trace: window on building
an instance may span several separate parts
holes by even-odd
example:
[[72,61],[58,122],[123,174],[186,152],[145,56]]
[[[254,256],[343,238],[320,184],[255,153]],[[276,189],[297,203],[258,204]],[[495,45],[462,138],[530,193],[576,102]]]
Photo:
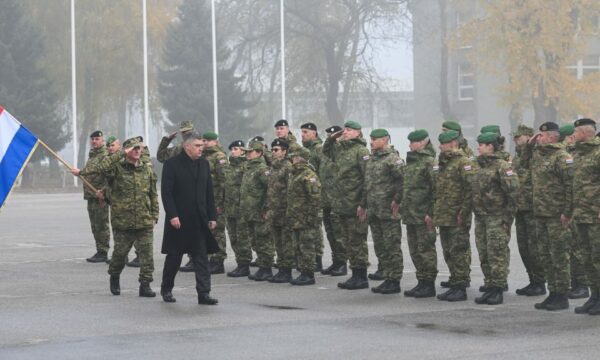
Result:
[[[468,22],[471,18],[470,14],[461,11],[457,11],[455,20],[456,26],[457,29]],[[468,49],[472,48],[472,44],[468,44],[464,43],[466,44],[462,44],[457,48],[460,49]]]
[[471,64],[467,63],[458,63],[458,101],[468,101],[474,99],[475,91],[474,72]]
[[581,79],[587,75],[595,73],[600,72],[600,55],[585,55],[582,59],[578,60],[576,64],[574,65],[567,66],[567,68],[577,79]]

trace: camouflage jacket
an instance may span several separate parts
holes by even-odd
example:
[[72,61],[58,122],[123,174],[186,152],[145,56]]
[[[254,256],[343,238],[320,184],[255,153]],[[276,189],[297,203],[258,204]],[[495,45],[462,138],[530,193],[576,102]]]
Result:
[[439,164],[433,167],[434,171],[437,171],[435,182],[433,217],[434,224],[437,226],[458,226],[457,217],[460,215],[465,223],[470,222],[471,214],[472,197],[470,176],[474,173],[475,165],[461,149],[456,151],[444,152],[439,155]]
[[[109,155],[109,154],[105,146],[103,146],[97,149],[90,149],[89,154],[89,158],[84,167],[81,171],[80,175],[93,185],[96,189],[100,190],[104,188],[107,183],[104,174],[100,173],[88,173],[89,170],[94,168],[98,164]],[[95,193],[84,184],[83,189],[84,199],[88,200],[91,199],[95,199],[96,197]]]
[[405,224],[425,224],[424,219],[426,215],[433,216],[433,193],[435,181],[433,168],[436,154],[431,142],[421,151],[411,151],[407,153],[405,173],[404,176],[402,201],[400,211],[402,219]]
[[168,159],[174,156],[179,154],[183,148],[181,144],[176,146],[170,147],[169,146],[172,140],[166,136],[162,138],[157,151],[157,159],[160,163],[164,163]]
[[285,218],[287,206],[287,193],[288,179],[292,166],[290,162],[287,158],[282,159],[273,159],[271,166],[268,172],[267,208],[268,210],[268,219],[271,224],[275,226],[283,226],[287,223]]
[[512,221],[517,208],[518,179],[511,166],[507,161],[503,160],[503,155],[497,152],[491,155],[480,155],[477,159],[479,167],[475,169],[471,177],[472,200],[473,202],[472,207],[474,215],[483,216],[498,216],[502,218],[504,223],[508,225],[512,224]]
[[328,194],[333,212],[339,214],[348,216],[355,215],[358,206],[366,207],[366,199],[364,191],[364,184],[366,164],[369,159],[369,152],[366,146],[366,141],[362,138],[356,138],[348,140],[342,140],[338,142],[333,138],[328,138],[323,147],[323,153],[331,159],[336,165],[336,173],[334,177],[334,187],[331,193]]
[[598,216],[600,213],[600,138],[596,137],[588,142],[580,142],[575,145],[573,170],[573,215],[575,223],[600,223]]
[[460,148],[465,154],[469,160],[474,161],[476,157],[474,151],[469,147],[468,142],[464,137],[461,137],[459,141],[459,146]]
[[292,152],[302,146],[298,144],[297,141],[296,137],[294,136],[292,132],[289,132],[287,136],[279,139],[286,141],[288,144],[289,148],[288,153]]
[[519,187],[517,199],[517,207],[518,211],[532,211],[533,207],[532,185],[531,176],[531,163],[532,159],[531,146],[525,144],[524,146],[516,149],[516,153],[512,160],[512,166],[515,173],[518,175]]
[[366,172],[363,191],[366,195],[366,203],[367,213],[369,217],[373,216],[383,220],[388,220],[393,219],[391,209],[392,200],[401,205],[405,163],[396,153],[392,148],[386,148],[372,153],[366,165]]
[[317,174],[319,174],[320,168],[320,164],[322,156],[322,140],[318,137],[315,139],[307,142],[303,142],[303,146],[310,151],[310,157],[309,162],[314,168]]
[[288,181],[287,202],[287,208],[286,215],[288,223],[293,229],[318,228],[320,225],[320,193],[321,187],[319,179],[311,165],[304,163],[298,163],[293,165]]
[[217,146],[209,148],[204,148],[202,155],[209,163],[213,186],[215,204],[215,208],[219,209],[223,209],[225,205],[225,170],[227,166],[227,156],[224,152],[221,147],[217,145]]
[[246,162],[245,170],[242,179],[240,190],[240,208],[241,218],[247,221],[255,221],[260,222],[264,221],[262,215],[266,213],[267,209],[266,199],[268,182],[268,171],[269,169],[265,163],[264,159],[261,157]]
[[229,162],[225,172],[225,199],[224,212],[227,217],[236,218],[240,218],[240,189],[244,172],[246,159],[243,157],[229,157]]
[[562,214],[571,218],[572,209],[573,158],[565,149],[563,144],[555,144],[537,145],[534,150],[531,168],[533,191],[533,210],[535,216],[544,217],[558,217]]
[[335,177],[337,173],[337,164],[330,158],[324,155],[321,148],[318,173],[320,181],[322,186],[321,193],[321,204],[322,208],[331,208],[330,195],[335,192]]

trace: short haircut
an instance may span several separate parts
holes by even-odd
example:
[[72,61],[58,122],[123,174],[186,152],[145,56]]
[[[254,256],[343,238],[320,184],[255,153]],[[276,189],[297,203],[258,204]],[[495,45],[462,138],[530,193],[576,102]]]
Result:
[[195,130],[193,130],[188,132],[183,135],[183,140],[184,144],[188,143],[194,140],[198,140],[202,141],[203,139],[202,135],[197,131]]

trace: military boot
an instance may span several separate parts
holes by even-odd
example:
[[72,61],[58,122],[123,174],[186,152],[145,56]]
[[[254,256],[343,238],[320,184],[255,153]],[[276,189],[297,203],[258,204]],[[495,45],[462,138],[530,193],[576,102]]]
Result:
[[576,299],[587,298],[590,296],[588,287],[579,283],[575,279],[574,281],[573,279],[571,288],[567,294],[567,295],[569,299]]
[[368,275],[368,279],[376,281],[380,281],[384,280],[384,278],[383,271],[378,268],[377,271]]
[[552,311],[561,310],[569,308],[569,301],[566,293],[556,293],[555,296],[552,301],[551,301],[547,304],[546,305],[546,310]]
[[139,296],[142,297],[154,297],[157,295],[156,294],[151,288],[149,282],[140,282],[139,291]]
[[129,267],[133,267],[138,268],[140,267],[139,257],[137,255],[135,258],[125,264]]
[[[494,288],[491,286],[483,285],[479,287],[479,292],[483,292],[483,293],[491,291]],[[508,285],[507,285],[502,288],[502,289],[504,292],[508,291]]]
[[334,266],[335,265],[333,269],[331,269],[330,274],[332,276],[343,276],[347,275],[347,267],[346,262],[340,263],[342,262],[338,262],[336,265],[334,262]]
[[400,280],[384,280],[388,282],[388,286],[387,286],[379,291],[380,294],[396,294],[401,292],[400,284]]
[[268,280],[273,276],[271,267],[259,267],[259,268],[254,274],[250,274],[248,277],[249,279],[257,281],[264,281]]
[[258,267],[257,263],[255,262],[257,261],[251,261],[249,264],[250,267]]
[[229,277],[246,277],[250,274],[249,265],[248,263],[238,263],[237,267],[233,270],[227,273],[228,278]]
[[465,301],[467,298],[466,290],[465,286],[453,286],[454,291],[446,296],[445,300],[451,302]]
[[503,288],[499,287],[492,288],[491,295],[487,298],[487,302],[485,302],[489,305],[498,305],[503,303],[503,292],[504,292]]
[[[440,284],[441,287],[446,288],[450,288],[451,286],[451,285],[450,281],[441,281]],[[469,288],[470,286],[470,282],[468,282],[466,286],[466,288]]]
[[120,295],[120,280],[119,276],[111,275],[110,278],[110,290],[113,295]]
[[600,298],[599,293],[598,291],[594,291],[591,296],[590,299],[594,298],[595,303],[592,305],[588,305],[589,307],[586,312],[591,315],[600,315]]
[[184,272],[193,272],[195,271],[193,263],[191,259],[189,259],[187,263],[183,266],[180,267],[179,271]]
[[577,314],[585,314],[589,313],[589,310],[599,303],[600,296],[600,292],[596,291],[592,291],[592,293],[588,300],[581,306],[575,308],[574,312]]
[[546,290],[545,283],[537,283],[537,282],[532,284],[530,288],[526,291],[524,295],[529,296],[539,296],[544,295],[546,294]]
[[214,298],[210,297],[211,296],[207,293],[198,293],[198,304],[203,305],[216,305],[218,304],[218,300]]
[[382,291],[390,286],[391,281],[386,279],[386,280],[383,281],[379,286],[371,288],[371,291],[374,293],[382,293]]
[[437,295],[437,299],[440,300],[445,301],[449,295],[451,295],[455,290],[452,286],[451,288],[444,292],[444,293]]
[[528,285],[522,288],[519,288],[515,291],[517,295],[526,295],[534,285],[533,281],[532,283],[531,281]]
[[162,297],[164,302],[171,303],[177,302],[176,301],[172,294],[172,290],[161,286],[161,288],[160,293]]
[[269,279],[268,280],[269,282],[274,283],[289,283],[292,279],[292,277],[291,272],[292,272],[291,268],[285,268],[281,267],[280,269],[279,267],[278,273]]
[[352,274],[351,278],[346,281],[342,283],[338,283],[338,287],[344,289],[351,290],[364,289],[369,287],[366,269],[362,268],[363,269],[352,269]]
[[106,262],[106,261],[108,258],[107,253],[102,251],[99,251],[96,253],[91,257],[86,259],[87,262],[93,263],[97,263]]
[[290,281],[291,284],[294,285],[302,286],[307,285],[311,285],[315,284],[314,272],[305,272],[303,271],[298,277]]
[[210,266],[210,273],[213,274],[223,274],[225,273],[224,264],[224,260],[216,259],[215,258],[212,262],[212,266]]
[[331,274],[331,270],[336,266],[335,262],[330,265],[330,266],[326,268],[321,270],[321,274],[325,275],[329,275]]
[[545,310],[547,305],[547,304],[551,302],[555,296],[555,294],[554,292],[550,292],[548,296],[541,302],[534,305],[534,308],[540,310]]
[[322,257],[320,256],[316,256],[315,261],[315,272],[321,272],[323,269],[322,261]]
[[413,296],[416,298],[426,298],[433,297],[436,295],[436,291],[434,281],[422,281],[422,286],[415,292]]
[[491,288],[488,291],[483,293],[480,297],[476,297],[474,301],[477,304],[487,304],[488,299],[493,295],[493,292]]
[[417,285],[411,289],[409,290],[404,291],[404,296],[409,297],[414,297],[415,292],[421,288],[423,286],[423,282],[420,280],[419,280]]

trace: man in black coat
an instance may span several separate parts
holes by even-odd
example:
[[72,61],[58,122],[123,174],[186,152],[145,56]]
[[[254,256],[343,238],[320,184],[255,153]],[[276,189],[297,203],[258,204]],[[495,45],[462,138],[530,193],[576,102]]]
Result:
[[216,212],[209,164],[205,159],[200,158],[203,148],[203,140],[199,133],[193,132],[186,137],[183,144],[183,152],[169,159],[164,163],[161,188],[163,205],[166,213],[162,249],[162,253],[166,254],[161,289],[161,294],[165,302],[175,302],[172,292],[176,275],[181,264],[183,254],[189,254],[194,264],[197,291],[199,304],[215,305],[219,301],[209,296],[210,288],[210,273],[208,267],[208,254],[215,253],[220,249],[210,230],[216,229]]

